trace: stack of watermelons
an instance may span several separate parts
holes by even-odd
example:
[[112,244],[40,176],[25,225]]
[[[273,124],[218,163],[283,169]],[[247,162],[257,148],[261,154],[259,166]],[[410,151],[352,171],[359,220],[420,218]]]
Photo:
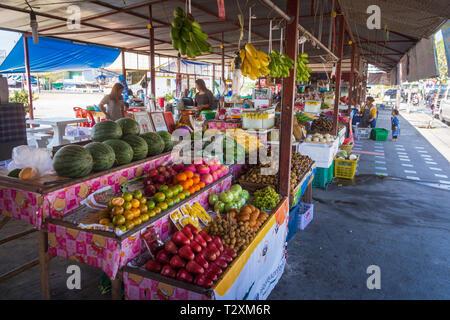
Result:
[[58,150],[54,156],[53,161],[53,166],[57,174],[64,177],[77,178],[85,176],[92,171],[101,171],[106,170],[115,165],[124,165],[136,160],[140,160],[150,156],[154,156],[162,153],[171,151],[173,147],[172,136],[167,131],[160,131],[156,133],[144,133],[140,135],[140,126],[136,121],[130,118],[122,118],[116,121],[106,120],[98,123],[93,126],[91,133],[92,142],[83,147],[78,145],[67,145]]

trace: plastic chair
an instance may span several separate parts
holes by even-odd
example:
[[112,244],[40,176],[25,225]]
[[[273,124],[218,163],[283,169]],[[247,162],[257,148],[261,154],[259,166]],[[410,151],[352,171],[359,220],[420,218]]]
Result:
[[95,119],[90,110],[84,110],[85,112],[86,117],[84,117],[88,119],[88,121],[82,124],[84,125],[82,126],[87,127],[93,127],[96,123]]

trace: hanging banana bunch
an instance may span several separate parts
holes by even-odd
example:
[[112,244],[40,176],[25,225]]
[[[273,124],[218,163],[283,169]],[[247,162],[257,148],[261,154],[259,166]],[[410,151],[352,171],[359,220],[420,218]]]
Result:
[[212,47],[206,40],[209,36],[202,31],[199,23],[195,21],[191,14],[186,14],[182,8],[178,7],[174,9],[174,18],[170,32],[173,47],[182,55],[186,55],[190,58],[194,58],[201,55],[203,53],[212,52]]
[[307,64],[309,63],[308,57],[308,53],[303,53],[297,56],[296,75],[296,81],[299,82],[308,82],[310,77],[311,70]]
[[270,61],[268,68],[270,71],[269,75],[273,78],[284,77],[284,78],[289,77],[290,71],[294,66],[294,62],[288,55],[284,54],[280,54],[278,50],[272,50],[269,55]]
[[[241,62],[240,67],[243,76],[247,77],[253,80],[255,80],[260,77],[269,74],[269,68],[268,70],[269,62],[269,58],[267,54],[254,48],[252,44],[248,43],[239,51],[238,56]],[[237,59],[237,57],[234,58]]]

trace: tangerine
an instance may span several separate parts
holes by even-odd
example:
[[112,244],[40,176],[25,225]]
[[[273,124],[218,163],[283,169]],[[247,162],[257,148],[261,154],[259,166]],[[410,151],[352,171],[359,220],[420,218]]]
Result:
[[189,183],[189,187],[191,187],[195,184],[194,183],[193,179],[187,179],[186,182]]
[[200,177],[196,176],[195,176],[191,179],[193,180],[193,184],[195,185],[199,183],[200,181]]
[[187,175],[184,173],[178,173],[176,177],[177,181],[182,182],[183,182],[187,180]]
[[191,171],[186,171],[184,172],[188,179],[192,178],[194,175],[195,174]]
[[191,194],[191,195],[195,193],[196,191],[195,187],[193,186],[188,189]]
[[202,189],[205,187],[205,183],[201,181],[197,184],[201,187],[199,188]]

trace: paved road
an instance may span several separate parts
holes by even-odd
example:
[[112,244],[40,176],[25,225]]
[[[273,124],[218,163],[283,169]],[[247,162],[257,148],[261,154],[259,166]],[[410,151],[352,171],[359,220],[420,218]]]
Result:
[[[357,174],[372,174],[390,176],[399,178],[436,184],[444,188],[450,188],[450,166],[448,160],[423,137],[420,132],[400,115],[400,123],[401,133],[399,139],[395,142],[390,141],[391,134],[388,141],[384,142],[369,140],[363,140],[355,141],[354,152],[360,152],[360,159]],[[390,130],[390,116],[389,111],[380,111],[378,119],[377,126]]]

